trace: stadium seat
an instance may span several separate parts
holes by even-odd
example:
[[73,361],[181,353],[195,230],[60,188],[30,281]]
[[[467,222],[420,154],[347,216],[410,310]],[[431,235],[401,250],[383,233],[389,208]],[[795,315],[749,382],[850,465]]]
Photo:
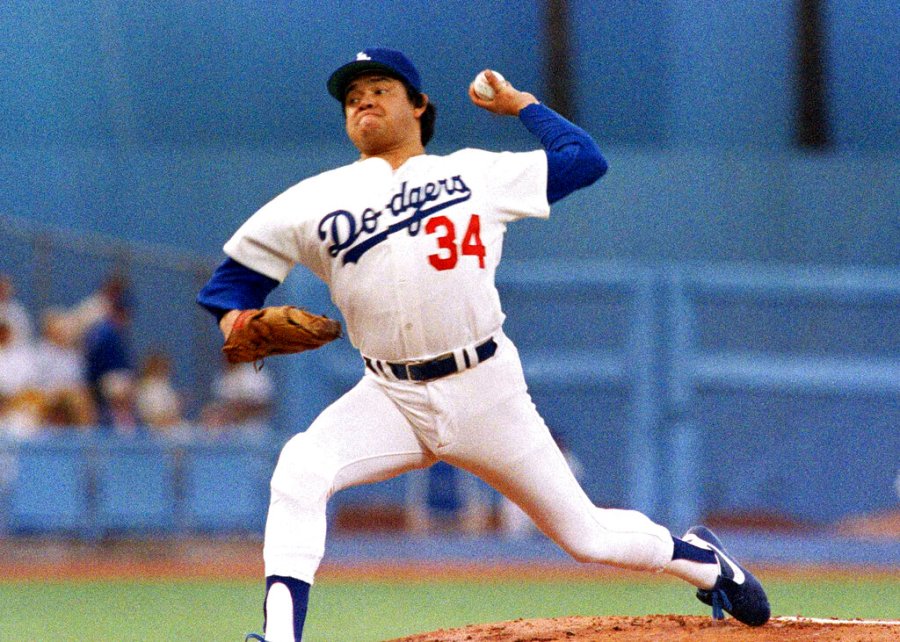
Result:
[[142,532],[167,532],[174,528],[176,511],[174,451],[167,446],[143,439],[131,440],[112,439],[99,450],[96,472],[97,478],[97,527],[108,533]]
[[186,529],[197,531],[233,531],[262,532],[269,498],[268,481],[274,467],[271,452],[265,448],[244,444],[210,444],[189,445],[184,451],[183,468],[183,524]]
[[88,466],[83,443],[78,440],[51,440],[19,443],[5,451],[6,461],[13,468],[7,480],[11,484],[7,525],[10,532],[32,534],[66,532],[77,533],[87,530],[90,525],[90,507]]

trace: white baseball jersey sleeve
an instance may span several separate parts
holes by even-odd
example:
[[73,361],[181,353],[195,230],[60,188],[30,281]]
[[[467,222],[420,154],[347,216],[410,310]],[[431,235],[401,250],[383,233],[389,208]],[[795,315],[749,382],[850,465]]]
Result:
[[238,262],[279,282],[299,263],[307,267],[328,284],[333,300],[345,319],[350,340],[365,357],[395,361],[429,358],[478,341],[499,330],[504,319],[494,281],[507,222],[526,217],[548,218],[546,154],[543,150],[519,153],[465,149],[446,156],[424,155],[412,157],[396,170],[380,158],[367,159],[306,179],[272,200],[249,219],[224,246],[225,253]]

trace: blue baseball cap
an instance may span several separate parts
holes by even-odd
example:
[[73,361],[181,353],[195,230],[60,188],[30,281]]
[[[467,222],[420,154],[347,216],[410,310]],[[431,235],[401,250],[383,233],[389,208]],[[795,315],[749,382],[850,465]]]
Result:
[[353,78],[361,73],[371,71],[383,72],[390,76],[397,78],[421,93],[421,80],[418,72],[413,64],[402,52],[387,48],[373,47],[367,48],[356,54],[354,60],[338,68],[328,79],[327,86],[329,93],[342,103],[347,86]]

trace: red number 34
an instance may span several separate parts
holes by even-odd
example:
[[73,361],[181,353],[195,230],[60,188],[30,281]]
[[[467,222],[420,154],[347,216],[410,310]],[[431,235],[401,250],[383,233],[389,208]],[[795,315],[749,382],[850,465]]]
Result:
[[440,251],[428,256],[429,263],[436,269],[440,271],[453,269],[457,264],[460,255],[477,257],[479,262],[479,268],[485,269],[485,260],[486,250],[480,236],[480,218],[478,214],[472,214],[461,242],[457,247],[455,224],[447,217],[442,215],[429,218],[425,226],[425,232],[430,235],[437,235],[437,244]]

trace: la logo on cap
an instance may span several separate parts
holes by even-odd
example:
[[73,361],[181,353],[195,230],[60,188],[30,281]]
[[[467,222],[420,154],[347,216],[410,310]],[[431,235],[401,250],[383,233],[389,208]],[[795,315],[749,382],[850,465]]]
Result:
[[356,56],[356,60],[360,61],[363,60],[371,60],[371,57],[364,52],[359,52]]

